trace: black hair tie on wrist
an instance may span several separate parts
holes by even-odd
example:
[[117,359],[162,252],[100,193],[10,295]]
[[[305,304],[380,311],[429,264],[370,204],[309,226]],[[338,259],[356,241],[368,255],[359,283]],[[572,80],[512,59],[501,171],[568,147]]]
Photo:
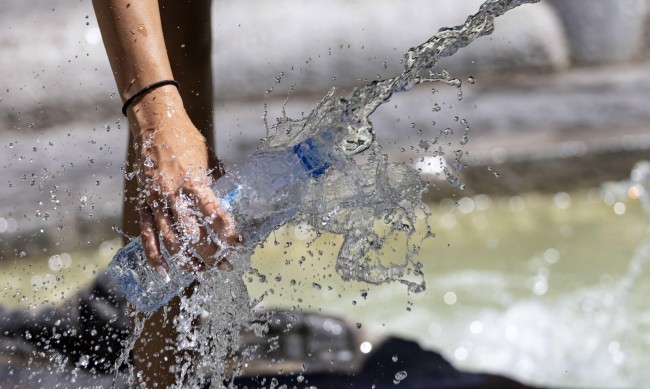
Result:
[[173,85],[179,88],[179,83],[174,80],[162,80],[151,84],[139,90],[128,99],[124,104],[122,108],[122,113],[127,117],[126,110],[133,102],[136,99],[147,92],[158,87],[166,85]]

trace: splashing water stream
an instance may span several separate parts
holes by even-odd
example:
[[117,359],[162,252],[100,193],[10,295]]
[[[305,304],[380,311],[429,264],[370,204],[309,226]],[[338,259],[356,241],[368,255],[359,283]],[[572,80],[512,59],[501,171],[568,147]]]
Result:
[[[336,99],[334,87],[305,120],[294,120],[284,117],[275,127],[275,134],[267,139],[261,147],[286,147],[312,136],[335,124],[340,131],[347,131],[340,147],[348,154],[353,155],[369,149],[368,163],[362,166],[350,161],[313,186],[307,203],[314,207],[301,209],[302,219],[316,228],[345,236],[338,256],[337,269],[344,279],[356,279],[374,283],[382,283],[401,277],[408,265],[413,265],[416,276],[421,276],[420,265],[412,261],[412,254],[417,251],[417,245],[407,251],[405,264],[393,264],[387,267],[375,262],[374,264],[363,263],[369,250],[377,251],[387,236],[401,230],[411,236],[415,223],[415,209],[425,210],[420,200],[426,188],[420,184],[418,172],[407,165],[388,162],[379,145],[374,141],[373,128],[370,116],[379,106],[389,100],[394,93],[408,91],[419,83],[441,81],[460,87],[461,82],[445,71],[436,73],[432,70],[440,59],[450,56],[479,37],[491,33],[494,28],[494,19],[509,10],[524,3],[533,3],[537,0],[485,1],[476,14],[467,18],[465,24],[452,28],[444,28],[424,43],[405,53],[404,71],[398,77],[378,81],[352,91],[349,97]],[[373,231],[373,221],[382,219],[392,227],[388,234],[380,238]],[[444,172],[449,183],[461,187],[463,183],[445,167]],[[416,284],[403,280],[412,292],[424,290],[424,283]],[[428,230],[425,238],[433,236]],[[371,205],[366,199],[372,199]]]
[[[282,117],[274,127],[275,132],[261,143],[260,150],[289,147],[317,134],[323,129],[334,127],[344,133],[339,147],[349,156],[312,184],[305,195],[307,200],[293,221],[307,223],[319,231],[334,233],[343,237],[335,269],[344,280],[358,280],[375,284],[399,280],[413,293],[425,290],[421,264],[413,258],[419,249],[419,242],[412,242],[416,224],[416,212],[428,213],[420,200],[427,187],[420,183],[418,172],[410,166],[389,161],[374,137],[370,115],[396,92],[404,92],[423,82],[443,82],[460,87],[460,81],[452,78],[447,71],[433,72],[434,67],[440,59],[450,56],[479,37],[493,32],[495,18],[524,3],[533,3],[539,0],[488,0],[460,26],[442,29],[426,42],[409,50],[405,55],[403,72],[399,76],[354,89],[348,97],[338,99],[334,87],[306,118],[299,120]],[[228,272],[213,270],[206,272],[190,297],[181,297],[181,314],[174,319],[178,332],[177,347],[184,356],[175,361],[178,387],[197,387],[211,381],[213,386],[220,386],[238,372],[237,355],[245,355],[237,326],[244,326],[260,334],[264,329],[259,319],[253,309],[259,300],[251,301],[243,281],[244,275],[250,271],[250,252],[231,250],[229,258],[235,269]],[[382,250],[385,241],[398,235],[406,237],[404,260],[400,263],[383,263]],[[134,343],[133,337],[126,345],[118,365],[125,363]],[[460,180],[446,168],[444,172],[450,184],[461,186]],[[364,163],[352,155],[366,153]],[[423,239],[433,236],[428,226]],[[377,223],[388,227],[377,233]],[[133,371],[128,381],[134,383]],[[135,328],[142,328],[139,320]]]

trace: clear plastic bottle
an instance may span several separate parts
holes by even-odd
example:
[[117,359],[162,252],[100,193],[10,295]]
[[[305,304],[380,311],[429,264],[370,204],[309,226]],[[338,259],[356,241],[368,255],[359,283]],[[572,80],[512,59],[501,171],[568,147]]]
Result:
[[[333,130],[327,130],[288,149],[270,149],[256,152],[245,161],[214,182],[212,188],[224,207],[233,215],[238,232],[242,235],[245,247],[251,250],[274,230],[295,215],[303,202],[305,190],[310,181],[324,173],[337,157]],[[146,261],[141,240],[137,237],[119,250],[109,265],[110,271],[131,304],[141,311],[151,313],[159,308],[181,292],[196,278],[196,274],[184,272],[177,264],[187,262],[178,254],[172,256],[161,246],[162,252],[169,266],[168,279],[155,271]]]

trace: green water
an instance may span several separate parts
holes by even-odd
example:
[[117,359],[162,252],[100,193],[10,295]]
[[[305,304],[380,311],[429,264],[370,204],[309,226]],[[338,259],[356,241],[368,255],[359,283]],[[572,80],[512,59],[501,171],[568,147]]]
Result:
[[[310,256],[297,237],[305,238],[304,229],[287,228],[254,257],[254,265],[267,275],[265,284],[255,283],[249,288],[253,295],[271,287],[275,292],[264,301],[268,306],[295,307],[337,314],[371,331],[396,334],[419,341],[422,346],[442,351],[455,365],[469,369],[499,372],[540,384],[611,387],[644,383],[643,367],[650,359],[644,350],[649,341],[643,331],[649,321],[644,297],[650,292],[645,272],[634,284],[628,301],[622,301],[617,284],[627,276],[630,259],[646,233],[646,220],[638,202],[632,200],[607,205],[596,191],[548,196],[530,194],[511,198],[490,198],[482,196],[472,199],[447,200],[435,205],[429,204],[432,213],[431,226],[438,236],[425,242],[418,259],[423,262],[427,289],[424,294],[408,294],[403,284],[371,287],[365,284],[345,284],[333,273],[336,241],[321,237],[312,251],[323,250],[323,255]],[[387,258],[394,249],[394,258],[400,258],[400,241],[385,250]],[[305,259],[301,266],[297,261],[302,255]],[[285,242],[294,242],[288,251]],[[368,291],[365,298],[360,295],[362,290]]]
[[[638,201],[605,202],[597,191],[544,195],[528,194],[510,198],[493,198],[482,196],[445,200],[438,204],[428,204],[432,214],[430,224],[437,237],[425,240],[417,259],[423,262],[427,289],[423,294],[410,294],[402,284],[374,286],[355,282],[343,283],[334,270],[340,239],[326,234],[317,239],[307,226],[288,226],[273,234],[253,256],[253,265],[266,277],[251,276],[247,282],[252,298],[267,292],[263,304],[268,307],[296,308],[339,315],[369,331],[394,334],[417,340],[425,347],[440,351],[457,366],[469,369],[495,371],[536,383],[612,387],[638,384],[646,379],[643,367],[650,359],[646,352],[650,319],[645,298],[650,292],[647,271],[635,281],[626,302],[617,290],[619,281],[627,276],[630,259],[646,234],[646,221]],[[114,239],[105,242],[97,250],[19,259],[5,263],[0,268],[3,274],[1,301],[4,305],[19,307],[57,302],[75,292],[108,263],[120,241]],[[405,251],[404,241],[397,239],[384,248],[383,258],[399,260]]]
[[[626,211],[620,216],[595,193],[582,192],[566,196],[571,199],[567,208],[559,208],[553,196],[531,195],[493,199],[486,196],[479,196],[473,200],[474,209],[468,212],[471,205],[464,208],[447,199],[439,204],[428,204],[432,213],[431,225],[437,237],[424,241],[419,258],[424,264],[428,288],[435,288],[444,276],[462,273],[506,274],[514,297],[534,296],[549,297],[612,280],[625,274],[629,259],[645,234],[646,222],[639,204],[633,201],[626,202]],[[353,289],[350,285],[341,283],[332,270],[337,241],[326,235],[317,240],[311,249],[305,248],[301,241],[309,241],[313,236],[305,240],[305,227],[289,226],[271,236],[262,250],[257,251],[252,264],[267,275],[267,283],[258,287],[288,288],[285,284],[290,278],[303,279],[310,273],[314,275],[313,281],[339,288]],[[548,290],[544,294],[542,288],[529,287],[527,279],[536,275],[542,269],[548,269]],[[393,246],[385,250],[388,256],[395,249],[394,258],[399,258],[401,242],[395,241]],[[402,287],[396,285],[388,287],[373,287],[378,291],[391,288],[398,296]],[[272,302],[280,304],[294,303],[289,295]],[[275,285],[272,281],[279,274],[283,280]],[[305,256],[304,264],[298,266],[299,256]],[[368,289],[368,285],[359,283],[359,287]],[[311,286],[309,282],[302,282],[303,286]],[[286,266],[285,259],[290,259],[290,265]],[[317,255],[318,250],[323,250],[323,255]],[[433,293],[425,293],[431,299]],[[307,253],[312,250],[314,258]]]

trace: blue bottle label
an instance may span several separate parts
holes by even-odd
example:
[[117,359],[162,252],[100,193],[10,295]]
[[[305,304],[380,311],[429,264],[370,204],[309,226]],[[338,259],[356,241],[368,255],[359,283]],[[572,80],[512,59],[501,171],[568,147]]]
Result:
[[323,174],[331,165],[329,162],[327,162],[314,143],[312,138],[310,138],[294,146],[293,151],[299,157],[302,164],[306,170],[310,172],[313,177],[315,178]]
[[230,210],[235,202],[236,202],[241,199],[241,187],[237,186],[224,196],[221,200],[225,210]]

